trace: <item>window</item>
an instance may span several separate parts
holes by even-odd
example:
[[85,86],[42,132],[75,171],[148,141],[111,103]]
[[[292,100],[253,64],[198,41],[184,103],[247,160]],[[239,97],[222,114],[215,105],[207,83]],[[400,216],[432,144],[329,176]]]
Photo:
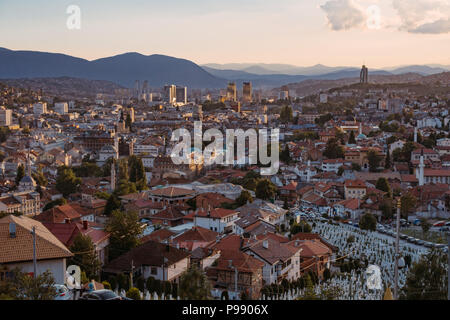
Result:
[[156,275],[157,273],[157,268],[155,267],[151,267],[151,273],[152,275]]

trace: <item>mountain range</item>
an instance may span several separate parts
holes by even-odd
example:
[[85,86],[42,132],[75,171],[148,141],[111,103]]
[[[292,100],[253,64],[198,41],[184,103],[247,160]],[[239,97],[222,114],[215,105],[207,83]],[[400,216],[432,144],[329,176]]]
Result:
[[[136,80],[148,80],[150,87],[158,88],[168,84],[184,85],[190,88],[207,88],[214,89],[226,87],[227,82],[235,81],[240,88],[243,81],[252,81],[254,88],[272,88],[291,83],[295,83],[307,80],[333,80],[359,77],[360,67],[331,67],[319,64],[311,67],[301,67],[284,64],[209,64],[200,66],[191,61],[157,54],[147,56],[134,52],[99,59],[91,61],[63,54],[32,51],[15,51],[0,47],[0,79],[45,78],[64,77],[111,81],[121,86],[133,88]],[[395,75],[413,72],[422,75],[436,74],[450,70],[450,66],[434,65],[416,66],[405,66],[383,70],[369,70],[370,75],[379,76]]]

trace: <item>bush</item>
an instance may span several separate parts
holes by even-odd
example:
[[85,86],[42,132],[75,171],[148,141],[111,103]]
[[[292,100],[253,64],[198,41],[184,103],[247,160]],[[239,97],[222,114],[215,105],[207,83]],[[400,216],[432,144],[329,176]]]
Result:
[[141,300],[140,293],[138,288],[133,287],[128,290],[126,294],[126,297],[130,298],[134,300]]
[[105,281],[103,281],[102,284],[103,285],[105,289],[112,290],[111,284],[109,282]]
[[139,276],[136,280],[136,287],[142,292],[144,292],[145,288],[145,281],[143,277],[141,276]]

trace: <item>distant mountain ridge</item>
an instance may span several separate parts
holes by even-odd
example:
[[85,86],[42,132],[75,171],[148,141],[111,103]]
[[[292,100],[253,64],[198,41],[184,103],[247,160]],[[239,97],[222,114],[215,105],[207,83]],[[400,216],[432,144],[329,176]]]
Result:
[[65,77],[79,78],[91,80],[102,80],[111,81],[123,86],[130,88],[134,86],[135,80],[148,80],[150,85],[154,87],[161,87],[167,84],[185,85],[194,88],[221,88],[226,84],[226,80],[215,77],[191,61],[160,55],[151,55],[147,56],[136,53],[127,53],[91,61],[62,54],[31,51],[16,51],[0,48],[0,78],[5,79],[30,78]]

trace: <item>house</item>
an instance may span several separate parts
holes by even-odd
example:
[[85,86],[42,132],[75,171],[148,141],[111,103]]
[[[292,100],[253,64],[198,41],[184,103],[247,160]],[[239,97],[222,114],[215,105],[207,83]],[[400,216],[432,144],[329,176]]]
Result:
[[331,249],[320,241],[316,239],[310,240],[293,240],[298,242],[300,242],[301,252],[301,273],[303,274],[311,271],[317,274],[319,278],[323,279],[323,274],[326,269],[330,269],[331,261],[331,257],[333,253],[332,249]]
[[40,222],[55,223],[61,223],[81,221],[86,221],[95,222],[95,215],[93,211],[83,207],[79,204],[74,202],[54,207],[43,212],[34,218]]
[[235,222],[235,232],[237,235],[241,235],[247,238],[249,238],[263,234],[272,233],[276,232],[276,226],[270,223],[263,219],[259,216],[255,215],[245,215]]
[[186,202],[186,201],[195,197],[195,191],[189,189],[185,189],[176,187],[166,187],[168,188],[157,189],[148,191],[149,198],[155,202],[164,202],[168,204],[182,204]]
[[284,243],[272,237],[267,237],[264,239],[258,240],[249,244],[242,248],[244,252],[261,261],[264,263],[263,270],[263,275],[264,285],[276,284],[281,282],[282,279],[295,280],[300,277],[300,253],[302,250],[299,242]]
[[215,290],[217,297],[222,297],[223,292],[232,292],[240,295],[244,293],[251,299],[260,299],[260,292],[263,285],[263,271],[264,263],[261,261],[251,256],[240,251],[225,250],[220,252],[220,256],[213,265],[206,269],[207,274]]
[[196,210],[194,214],[194,224],[200,227],[211,230],[216,232],[223,233],[232,232],[234,229],[234,223],[239,219],[239,214],[237,211],[226,209],[220,208],[209,209],[206,210],[202,208]]
[[355,220],[359,219],[359,215],[363,212],[360,210],[360,206],[361,200],[358,198],[348,198],[350,199],[343,200],[334,204],[333,206],[333,210],[335,214],[341,217],[348,218]]
[[164,227],[172,227],[177,226],[183,224],[184,215],[178,207],[172,206],[170,206],[152,215],[147,217],[152,223],[154,225],[160,225]]
[[298,197],[297,190],[297,182],[291,182],[287,185],[283,186],[280,188],[279,189],[281,198],[288,202],[288,203],[293,204],[297,201]]
[[25,216],[18,216],[10,215],[0,219],[0,265],[6,266],[9,271],[17,267],[23,272],[32,275],[34,271],[33,260],[33,238],[32,231],[35,227],[36,246],[37,274],[41,274],[46,271],[51,272],[57,284],[65,284],[66,260],[73,256],[69,249],[59,240],[41,223]]
[[82,223],[75,222],[61,223],[43,223],[44,226],[67,247],[70,248],[70,247],[77,236],[81,234],[90,238],[94,246],[97,257],[103,266],[107,261],[108,253],[107,249],[109,245],[110,234],[103,230],[91,227],[88,221],[82,221]]
[[347,180],[344,185],[345,199],[352,199],[354,198],[363,199],[366,194],[367,190],[367,188],[365,184],[362,180]]
[[200,247],[200,248],[207,247],[216,242],[216,240],[220,239],[219,233],[216,232],[209,229],[206,229],[195,225],[192,229],[188,230],[172,239],[172,245],[178,248],[182,248],[187,250],[192,251]]
[[342,167],[346,162],[345,160],[341,159],[327,159],[322,161],[322,171],[325,172],[331,172],[338,173],[340,167]]
[[141,245],[132,249],[128,252],[113,260],[103,268],[105,273],[116,274],[122,273],[129,274],[132,272],[135,278],[141,276],[145,279],[152,277],[157,280],[178,283],[181,276],[190,266],[190,254],[184,250],[178,249],[169,245],[153,241],[148,241]]
[[141,238],[140,237],[140,242],[143,243],[150,241],[154,241],[167,244],[171,242],[172,238],[177,234],[165,228],[163,229],[159,229]]

